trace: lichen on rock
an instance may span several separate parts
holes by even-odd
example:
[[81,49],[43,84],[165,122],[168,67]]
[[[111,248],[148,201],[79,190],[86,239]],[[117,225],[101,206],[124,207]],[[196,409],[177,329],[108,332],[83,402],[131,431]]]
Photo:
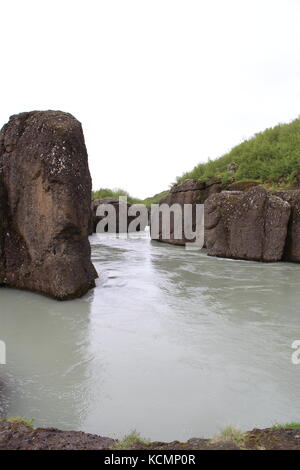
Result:
[[0,235],[0,283],[7,286],[35,291],[62,300],[80,297],[95,285],[94,281],[97,274],[91,262],[88,237],[91,197],[91,180],[88,164],[88,158],[81,125],[72,115],[58,111],[35,111],[12,116],[0,133],[0,214],[1,218]]

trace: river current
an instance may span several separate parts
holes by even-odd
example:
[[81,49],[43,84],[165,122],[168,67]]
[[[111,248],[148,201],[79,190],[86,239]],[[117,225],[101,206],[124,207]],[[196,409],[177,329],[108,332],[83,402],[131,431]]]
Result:
[[7,365],[0,365],[0,415],[5,416],[22,416],[35,419],[35,426],[53,426],[63,429],[81,430],[117,438],[136,429],[143,437],[155,440],[169,440],[211,436],[228,425],[246,429],[269,426],[278,422],[300,421],[300,365],[292,365],[292,342],[300,338],[300,265],[289,263],[264,264],[207,257],[204,251],[198,252],[150,241],[146,232],[127,239],[115,239],[108,235],[93,235],[91,239],[93,261],[99,274],[96,288],[81,299],[67,302],[58,302],[36,294],[4,288],[0,289],[0,339],[6,342]]

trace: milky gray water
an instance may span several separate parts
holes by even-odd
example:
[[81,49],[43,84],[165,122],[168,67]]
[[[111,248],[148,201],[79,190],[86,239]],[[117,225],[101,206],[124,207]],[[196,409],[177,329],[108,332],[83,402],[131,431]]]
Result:
[[292,342],[300,337],[300,265],[283,263],[266,264],[210,258],[203,253],[187,251],[183,248],[152,242],[144,234],[133,239],[126,240],[97,235],[91,237],[93,260],[100,275],[96,289],[81,299],[62,303],[31,293],[7,289],[0,289],[0,338],[7,344],[7,365],[0,365],[0,411],[3,416],[23,416],[35,419],[35,425],[81,430],[117,438],[135,429],[147,438],[169,440],[212,435],[225,426],[232,425],[245,429],[270,425],[276,422],[300,421],[300,367],[291,363]]

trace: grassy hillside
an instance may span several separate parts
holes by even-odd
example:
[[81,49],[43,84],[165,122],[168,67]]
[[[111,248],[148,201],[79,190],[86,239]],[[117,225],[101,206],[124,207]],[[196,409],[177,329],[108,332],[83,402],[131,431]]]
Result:
[[120,188],[111,189],[105,188],[99,188],[101,189],[92,192],[92,197],[93,199],[114,198],[118,198],[121,196],[127,196],[127,199],[129,203],[139,203],[143,201],[133,197],[126,191]]
[[161,199],[165,197],[169,194],[169,190],[167,190],[150,197],[149,197],[143,200],[142,203],[143,203],[148,207],[150,207],[152,203],[153,204],[158,204]]
[[[300,119],[297,119],[288,124],[281,124],[257,134],[252,138],[235,147],[228,153],[218,159],[199,164],[192,171],[188,172],[177,178],[178,183],[190,178],[195,178],[203,181],[207,181],[215,179],[221,179],[224,183],[234,177],[236,181],[247,180],[252,179],[270,183],[278,183],[290,185],[294,182],[297,171],[300,170]],[[237,164],[235,173],[228,171],[228,168],[232,162]]]
[[119,198],[119,196],[127,196],[128,202],[134,204],[142,203],[149,207],[153,204],[157,204],[162,198],[166,196],[169,192],[168,190],[147,198],[143,200],[132,197],[128,192],[122,189],[118,188],[112,189],[105,188],[101,188],[98,190],[92,192],[92,199],[115,198]]

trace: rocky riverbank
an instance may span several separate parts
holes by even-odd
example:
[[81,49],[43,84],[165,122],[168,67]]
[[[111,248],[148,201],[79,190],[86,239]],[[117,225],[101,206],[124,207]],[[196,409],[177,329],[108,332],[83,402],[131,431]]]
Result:
[[[270,191],[252,181],[226,184],[219,182],[208,184],[194,180],[187,180],[174,186],[167,197],[161,200],[159,204],[166,204],[170,207],[175,204],[182,206],[189,203],[193,207],[197,204],[204,204],[205,218],[205,243],[208,255],[220,257],[246,260],[272,262],[270,261],[287,261],[300,262],[300,190]],[[159,239],[170,244],[184,245],[188,241],[182,232],[182,238],[174,238],[174,228],[171,223],[170,239]]]
[[257,429],[243,433],[239,432],[220,435],[213,439],[194,438],[184,442],[175,441],[167,443],[165,442],[155,442],[145,443],[137,439],[132,441],[130,445],[120,445],[120,441],[109,438],[76,431],[63,431],[52,428],[42,428],[34,429],[30,426],[22,422],[14,422],[0,421],[0,450],[109,450],[113,449],[162,450],[237,450],[241,449],[246,450],[300,450],[300,429],[279,428]]

